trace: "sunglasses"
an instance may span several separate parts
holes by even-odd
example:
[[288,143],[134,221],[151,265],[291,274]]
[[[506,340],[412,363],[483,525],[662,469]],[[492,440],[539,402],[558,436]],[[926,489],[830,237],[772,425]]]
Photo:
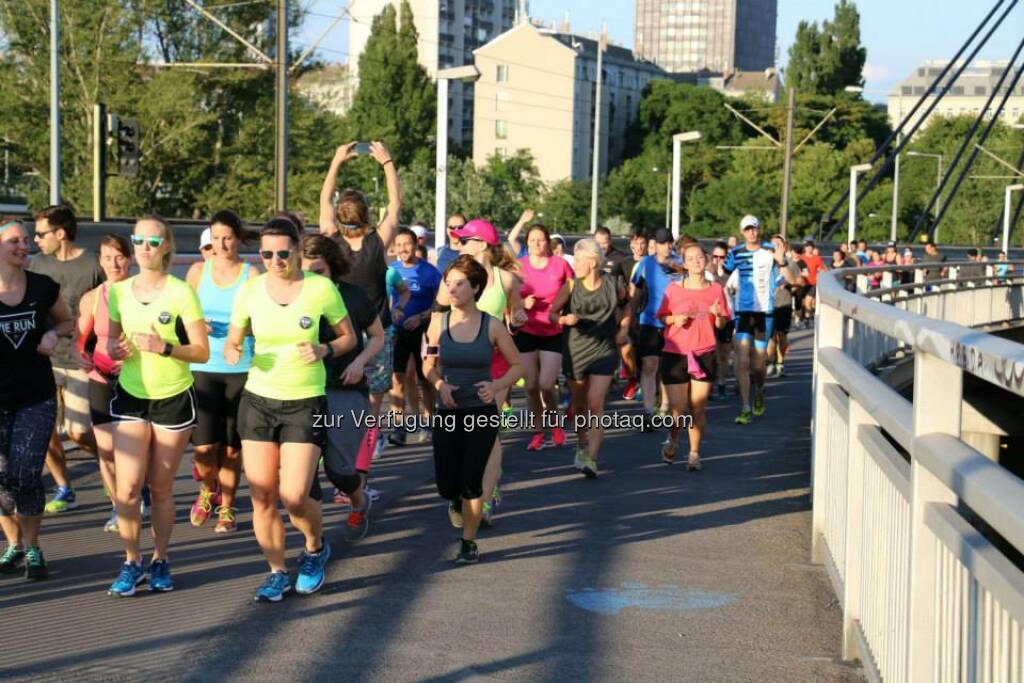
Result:
[[272,260],[276,256],[279,260],[285,261],[289,259],[292,253],[292,250],[279,250],[275,251],[269,250],[261,250],[260,253],[261,258],[268,261]]
[[212,251],[213,247],[213,244],[209,244],[202,247],[201,246],[201,251]]
[[36,231],[34,235],[36,239],[39,239],[44,237],[55,232],[55,230],[51,230],[47,231]]
[[725,255],[713,254],[712,257],[714,259],[723,259],[727,257]]
[[456,230],[461,229],[463,228],[465,224],[458,224],[454,225],[448,225],[447,228],[449,230]]
[[474,237],[460,237],[459,240],[460,245],[464,246],[471,242],[475,241],[479,241],[483,242],[484,240]]
[[131,235],[131,241],[134,246],[142,246],[143,244],[147,244],[152,248],[159,248],[164,242],[164,238],[157,236],[147,237],[139,235]]

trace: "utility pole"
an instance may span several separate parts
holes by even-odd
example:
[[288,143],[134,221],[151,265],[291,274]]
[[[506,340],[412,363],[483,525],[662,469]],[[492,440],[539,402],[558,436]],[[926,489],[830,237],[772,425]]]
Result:
[[277,42],[275,60],[276,101],[275,115],[275,211],[287,211],[287,173],[288,157],[287,152],[288,128],[288,89],[287,52],[288,48],[287,23],[287,0],[277,0]]
[[60,204],[61,190],[61,156],[60,133],[61,129],[60,108],[60,44],[58,0],[50,0],[50,124],[50,205]]
[[[893,202],[891,220],[890,241],[895,242],[897,238],[898,216],[899,192],[900,170],[900,156],[898,150],[895,156],[894,165]],[[897,150],[899,146],[901,136],[897,136]]]
[[105,107],[102,103],[97,103],[93,109],[93,222],[100,222],[105,218],[106,181],[106,136],[107,127]]
[[600,162],[601,140],[602,99],[603,79],[603,54],[605,47],[605,25],[602,21],[602,29],[597,48],[597,67],[595,97],[596,102],[593,134],[592,196],[590,230],[591,234],[596,231],[598,219],[598,201]]
[[784,157],[783,182],[781,204],[780,231],[783,239],[788,239],[788,213],[790,193],[793,150],[794,123],[796,103],[796,92],[795,87],[789,87],[788,93],[787,118]]

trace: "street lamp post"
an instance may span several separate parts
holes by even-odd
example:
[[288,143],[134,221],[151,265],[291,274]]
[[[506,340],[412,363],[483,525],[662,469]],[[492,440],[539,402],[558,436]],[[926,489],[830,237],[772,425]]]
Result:
[[[935,158],[937,161],[937,167],[936,188],[937,192],[941,186],[942,180],[943,153],[931,153],[915,151],[908,151],[906,156]],[[941,211],[941,198],[940,196],[935,208],[935,216],[937,217]],[[937,243],[938,239],[938,228],[936,225],[936,231],[933,238]]]
[[850,167],[850,188],[849,211],[849,234],[848,243],[854,242],[856,237],[857,199],[857,180],[859,175],[871,170],[872,166],[866,163]]
[[435,250],[443,246],[446,239],[446,211],[448,136],[448,84],[450,80],[475,81],[481,74],[474,65],[463,66],[439,70],[437,76],[437,89],[438,95],[437,110],[436,157],[435,214],[434,224]]
[[1009,259],[1009,241],[1011,218],[1011,196],[1013,192],[1024,190],[1024,184],[1014,184],[1005,187],[1003,226],[1002,248],[1006,253]]
[[[666,173],[666,199],[665,222],[664,227],[669,230],[670,224],[671,198],[671,181],[672,177],[671,173]],[[660,167],[652,167],[652,173],[660,173]]]
[[681,148],[682,142],[694,142],[702,139],[702,134],[698,131],[689,131],[673,135],[673,162],[671,182],[672,186],[672,234],[674,239],[679,238],[680,216]]

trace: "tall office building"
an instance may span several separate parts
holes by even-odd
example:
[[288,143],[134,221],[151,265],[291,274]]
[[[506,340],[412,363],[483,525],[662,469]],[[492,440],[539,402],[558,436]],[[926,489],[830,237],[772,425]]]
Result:
[[[472,51],[512,27],[518,14],[526,14],[526,0],[409,0],[419,38],[417,49],[420,62],[433,79],[439,70],[473,63]],[[369,38],[373,20],[389,3],[400,11],[401,0],[360,0],[351,4],[349,27],[349,64],[358,82],[358,60]],[[471,144],[473,128],[473,85],[454,81],[449,86],[449,137],[457,144]]]
[[706,71],[725,74],[737,71],[759,71],[775,66],[777,0],[636,0],[635,33],[635,50],[641,56],[674,73]]

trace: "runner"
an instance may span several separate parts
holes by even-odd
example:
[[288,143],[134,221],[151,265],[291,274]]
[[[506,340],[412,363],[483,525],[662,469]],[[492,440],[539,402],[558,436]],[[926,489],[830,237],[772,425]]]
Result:
[[[432,317],[427,333],[427,346],[424,367],[425,373],[437,391],[439,401],[435,420],[440,424],[433,434],[433,450],[438,493],[449,502],[449,516],[454,526],[463,530],[459,550],[455,560],[457,564],[472,564],[479,561],[479,552],[475,541],[482,513],[484,488],[483,477],[489,459],[494,457],[500,442],[498,436],[500,421],[495,399],[497,390],[509,388],[522,374],[518,351],[503,323],[478,309],[477,302],[482,296],[488,280],[487,270],[470,255],[464,254],[450,264],[444,275],[444,284],[452,310]],[[498,380],[492,380],[492,362],[495,349],[499,350],[509,364],[507,372]]]
[[665,326],[665,337],[660,366],[661,378],[669,393],[672,416],[671,430],[662,450],[662,460],[670,465],[674,461],[678,446],[678,433],[688,416],[692,422],[686,425],[690,445],[688,470],[701,470],[699,453],[706,422],[706,408],[715,378],[715,362],[716,330],[721,330],[731,315],[723,288],[718,282],[708,282],[706,276],[706,256],[699,244],[691,243],[685,249],[683,254],[686,279],[668,284],[657,312],[658,317]]
[[[405,407],[408,387],[411,408],[417,420],[421,417],[419,395],[423,397],[422,416],[429,417],[434,402],[433,389],[426,381],[422,373],[422,357],[420,353],[423,335],[429,323],[432,306],[440,286],[441,274],[434,266],[415,255],[416,237],[411,230],[401,229],[394,240],[399,259],[388,268],[401,276],[404,287],[411,294],[405,304],[392,300],[392,313],[394,342],[391,408],[397,419],[401,419]],[[404,445],[407,431],[399,428],[393,437],[400,440],[399,445]]]
[[99,262],[107,281],[84,294],[81,299],[77,326],[78,335],[75,347],[80,369],[88,373],[90,412],[98,454],[101,478],[112,508],[111,515],[103,527],[106,532],[118,533],[118,523],[115,494],[114,452],[113,448],[114,428],[109,406],[122,364],[109,356],[110,336],[110,322],[108,310],[109,287],[128,278],[133,255],[127,239],[110,232],[101,238],[99,245]]
[[[79,369],[72,353],[72,343],[62,338],[51,361],[57,388],[57,420],[48,449],[47,467],[57,486],[53,498],[47,503],[45,511],[49,514],[62,513],[77,506],[76,498],[67,473],[66,459],[62,443],[61,432],[65,433],[78,446],[92,455],[97,453],[89,416],[89,384],[87,374]],[[81,295],[102,283],[103,274],[94,255],[75,245],[77,226],[75,214],[68,206],[54,205],[35,213],[35,243],[41,252],[32,258],[30,270],[48,276],[59,285],[62,297],[76,316]]]
[[[237,427],[238,406],[252,358],[252,338],[246,338],[238,365],[227,365],[223,352],[235,296],[246,281],[259,275],[259,270],[240,259],[239,248],[250,240],[249,233],[239,216],[232,211],[223,210],[214,214],[210,221],[212,258],[192,264],[185,279],[197,293],[209,332],[210,357],[207,363],[192,365],[198,409],[197,424],[192,436],[195,465],[200,477],[200,489],[190,511],[190,523],[198,528],[204,525],[215,512],[217,519],[213,532],[221,534],[237,530],[235,499],[241,472],[241,445]],[[214,511],[215,496],[219,493],[220,503]]]
[[654,236],[655,253],[640,260],[631,280],[631,296],[637,304],[639,326],[637,330],[636,346],[641,365],[641,383],[645,416],[645,424],[649,425],[655,409],[655,404],[659,399],[659,377],[658,372],[663,341],[663,324],[656,315],[668,283],[677,278],[676,261],[672,253],[672,234],[667,230],[659,227]]
[[[353,142],[338,146],[324,182],[320,198],[320,226],[322,234],[327,234],[339,244],[343,257],[350,269],[343,281],[362,287],[377,311],[386,333],[384,347],[367,366],[366,374],[369,387],[371,407],[374,417],[380,414],[385,396],[392,387],[393,334],[386,284],[387,264],[385,253],[392,247],[402,203],[400,182],[396,168],[386,147],[380,142],[371,143],[371,155],[384,170],[389,201],[386,214],[374,231],[370,221],[370,210],[365,198],[360,192],[351,189],[343,190],[335,208],[331,200],[336,187],[338,173],[341,165],[358,156],[354,146],[358,143]],[[376,492],[367,487],[367,493],[373,497]]]
[[[633,229],[630,239],[630,254],[623,263],[623,270],[627,292],[627,299],[622,308],[623,317],[629,316],[631,322],[627,344],[620,347],[620,356],[627,382],[623,395],[623,400],[635,400],[639,387],[639,360],[636,354],[636,342],[638,330],[637,317],[634,313],[642,302],[638,297],[633,295],[632,279],[639,263],[648,253],[648,245],[649,239],[645,230],[639,226]],[[643,294],[641,290],[635,294]]]
[[[532,422],[538,429],[527,446],[527,451],[537,451],[549,445],[559,447],[565,444],[565,432],[558,418],[559,395],[556,384],[561,364],[562,346],[562,330],[560,325],[551,322],[548,317],[551,305],[561,288],[574,274],[567,262],[561,257],[552,256],[549,247],[550,240],[548,230],[541,224],[534,224],[527,232],[528,255],[519,259],[523,284],[521,288],[527,319],[514,339],[522,361],[526,384],[527,403]],[[550,429],[550,442],[545,441],[545,429]]]
[[446,232],[448,239],[448,243],[442,245],[431,253],[431,261],[439,271],[443,273],[449,263],[459,256],[458,239],[453,233],[457,230],[461,229],[466,223],[466,218],[460,213],[455,213],[448,217],[446,225]]
[[[0,375],[0,522],[8,545],[0,558],[0,573],[15,574],[23,563],[26,580],[38,580],[47,577],[46,563],[39,545],[39,533],[45,501],[42,471],[56,414],[56,387],[50,358],[55,352],[60,338],[71,336],[74,325],[70,308],[60,296],[59,286],[50,277],[26,270],[31,241],[24,226],[14,217],[2,217],[0,221],[0,367],[4,368]],[[46,330],[47,314],[54,327]]]
[[533,208],[526,208],[521,214],[518,220],[511,230],[507,234],[506,242],[514,255],[515,258],[518,259],[528,255],[528,246],[524,244],[520,238],[523,230],[534,221],[535,217],[539,217],[537,213]]
[[[293,588],[285,566],[285,528],[277,509],[279,499],[304,539],[295,589],[299,594],[313,593],[322,586],[331,549],[323,534],[320,504],[310,496],[321,452],[326,442],[325,356],[342,354],[355,347],[354,333],[338,290],[328,278],[301,271],[299,229],[290,219],[274,218],[264,225],[260,234],[260,255],[267,272],[244,283],[235,298],[224,354],[230,366],[241,361],[245,329],[251,329],[255,342],[254,355],[239,405],[238,424],[245,473],[251,489],[254,532],[271,572],[255,595],[256,601],[277,602]],[[323,318],[337,337],[327,345],[319,342],[320,322]]]
[[625,342],[629,323],[628,318],[620,322],[617,318],[618,302],[626,296],[621,282],[603,273],[605,257],[595,239],[579,240],[574,247],[574,261],[575,277],[564,284],[552,305],[549,316],[551,322],[563,325],[566,330],[566,352],[563,356],[564,372],[569,381],[572,396],[573,418],[577,439],[574,466],[589,479],[598,475],[597,458],[603,439],[602,419],[605,401],[617,363],[617,346]]
[[[741,412],[734,421],[738,424],[749,424],[754,416],[764,415],[765,356],[768,343],[774,333],[774,292],[783,279],[792,283],[792,274],[789,269],[778,269],[783,264],[784,254],[780,251],[774,251],[771,244],[760,241],[760,223],[755,216],[747,215],[739,223],[745,242],[730,251],[723,268],[728,273],[736,272],[737,288],[735,299],[736,328],[735,343],[736,358],[735,371],[742,404]],[[753,392],[753,406],[750,400]]]
[[[775,325],[774,331],[767,348],[767,358],[766,377],[785,377],[784,362],[789,349],[788,336],[792,323],[795,302],[799,300],[798,293],[804,282],[799,265],[787,255],[779,268],[789,270],[790,276],[775,289],[773,314]],[[788,250],[788,243],[781,235],[777,234],[770,238],[775,252],[786,254]]]
[[[366,365],[383,347],[385,334],[376,311],[361,288],[341,280],[348,268],[336,243],[320,234],[304,237],[302,244],[302,269],[330,278],[339,289],[354,332],[355,346],[341,356],[325,358],[328,415],[339,423],[327,428],[327,443],[323,459],[327,475],[336,488],[335,503],[342,497],[351,507],[347,520],[347,538],[351,541],[359,540],[367,534],[372,499],[364,493],[365,479],[369,471],[379,428],[370,429],[355,420],[355,416],[369,414],[368,387],[364,372]],[[321,342],[332,340],[335,336],[325,321],[321,320]],[[369,338],[364,344],[364,334]]]
[[804,311],[804,319],[807,324],[813,324],[816,304],[816,284],[819,273],[827,269],[820,255],[816,253],[817,249],[812,241],[808,240],[804,245],[801,260],[803,265],[801,272],[807,284],[802,304]]
[[118,529],[126,550],[126,560],[107,592],[112,595],[130,597],[146,576],[139,547],[141,527],[141,490],[148,483],[152,500],[151,521],[155,547],[149,569],[149,590],[160,592],[173,590],[168,554],[168,547],[174,524],[173,482],[196,419],[196,400],[189,363],[204,363],[209,357],[207,331],[197,297],[188,285],[168,273],[174,256],[174,235],[165,221],[155,215],[138,219],[131,238],[139,274],[109,286],[109,356],[116,361],[124,361],[108,407],[112,419]]
[[[716,343],[715,355],[716,365],[715,377],[717,386],[717,395],[719,399],[726,399],[726,384],[728,380],[731,360],[733,356],[733,340],[735,324],[731,316],[722,327],[715,329]],[[723,241],[718,241],[713,245],[711,262],[708,267],[708,272],[712,275],[711,281],[717,283],[722,287],[725,294],[729,310],[732,311],[732,303],[727,284],[730,275],[724,271],[724,265],[728,251],[727,243]]]

